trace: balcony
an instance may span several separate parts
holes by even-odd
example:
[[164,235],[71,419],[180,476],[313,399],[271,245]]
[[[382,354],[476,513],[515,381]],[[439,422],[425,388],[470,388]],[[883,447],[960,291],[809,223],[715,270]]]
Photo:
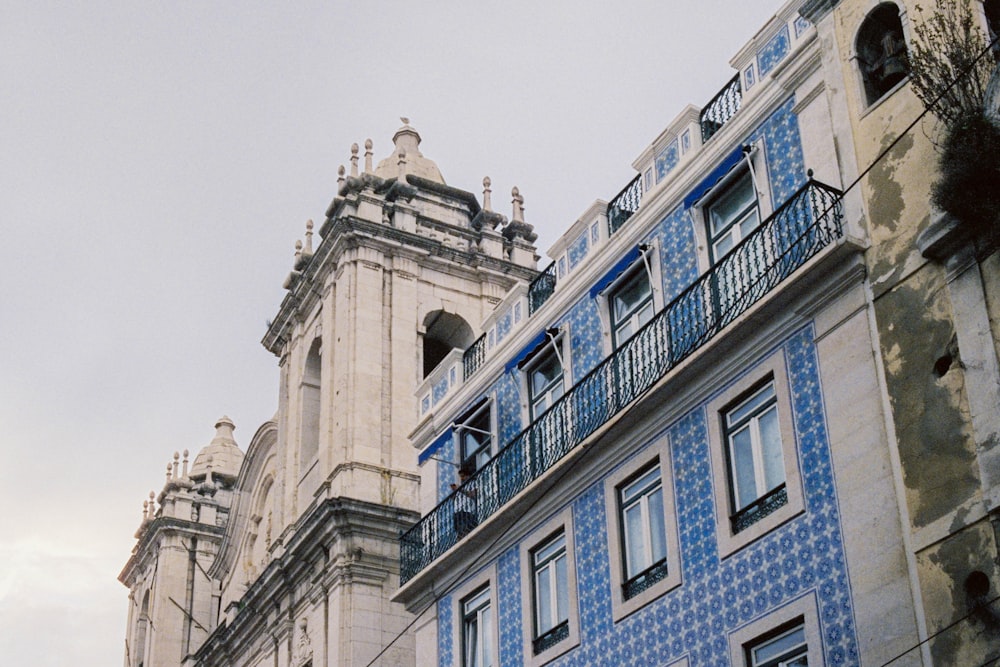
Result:
[[464,352],[462,361],[463,365],[463,377],[466,381],[474,374],[485,361],[487,346],[487,336],[484,334],[468,348]]
[[641,174],[635,177],[608,205],[607,212],[609,235],[612,235],[638,210],[643,193]]
[[736,113],[740,108],[742,97],[742,92],[739,73],[702,109],[700,121],[703,143],[707,143]]
[[[765,222],[704,275],[677,296],[647,324],[506,445],[466,483],[465,490],[474,489],[477,522],[481,524],[600,427],[652,387],[674,367],[712,339],[792,273],[843,235],[841,192],[811,179]],[[401,537],[401,584],[405,583],[458,542],[453,518],[470,497],[452,493]]]
[[556,283],[556,264],[553,262],[537,276],[529,286],[528,297],[528,310],[529,316],[535,312],[551,297],[554,292]]

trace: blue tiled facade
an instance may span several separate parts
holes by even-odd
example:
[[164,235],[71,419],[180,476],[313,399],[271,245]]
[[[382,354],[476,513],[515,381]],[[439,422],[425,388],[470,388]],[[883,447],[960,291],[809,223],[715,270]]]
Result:
[[[827,665],[858,664],[858,649],[821,393],[821,381],[810,326],[783,342],[794,414],[793,419],[806,511],[723,560],[719,553],[715,485],[726,481],[713,479],[712,457],[724,456],[718,445],[710,443],[707,407],[712,395],[660,431],[670,442],[674,486],[682,584],[616,623],[611,605],[612,567],[608,541],[619,537],[608,534],[603,480],[567,498],[572,508],[579,610],[579,645],[561,655],[553,664],[571,666],[606,664],[611,655],[615,665],[666,665],[686,657],[692,666],[729,664],[729,633],[806,595],[816,602]],[[807,180],[799,129],[790,97],[743,140],[763,147],[771,204],[776,210]],[[665,214],[642,239],[658,248],[663,303],[668,303],[699,277],[696,226],[700,218],[681,204]],[[524,637],[520,545],[508,549],[496,562],[498,638],[501,665],[524,665]],[[537,322],[536,327],[559,325],[569,332],[572,385],[604,359],[599,300],[583,292],[556,322]],[[488,390],[495,396],[499,445],[509,442],[523,429],[521,380],[516,369],[501,375]],[[448,596],[439,603],[438,639],[440,667],[455,665],[453,617],[456,601]],[[787,29],[768,44],[767,57],[780,60],[788,50]],[[568,247],[567,257],[573,266],[587,253],[586,233]],[[454,472],[439,473],[438,490],[441,498],[449,494]]]
[[675,168],[679,161],[679,152],[678,141],[675,139],[658,153],[655,160],[656,174],[656,179],[658,183],[662,180]]
[[771,38],[758,54],[758,60],[759,70],[761,78],[767,75],[774,67],[778,63],[788,54],[790,47],[790,41],[788,28],[786,24],[776,35]]
[[[827,665],[855,665],[859,663],[853,607],[848,580],[821,388],[822,384],[811,326],[804,327],[780,345],[788,367],[795,437],[806,507],[803,513],[725,559],[720,559],[713,485],[723,482],[713,479],[711,458],[723,455],[719,444],[710,442],[707,425],[709,396],[649,441],[654,442],[665,433],[670,443],[681,561],[681,585],[618,622],[613,621],[611,601],[611,568],[621,566],[611,562],[607,525],[603,481],[595,483],[571,499],[574,532],[580,644],[552,663],[569,667],[607,664],[640,666],[669,663],[686,656],[692,665],[729,665],[729,633],[806,595],[816,603],[825,660]],[[523,665],[522,605],[518,547],[512,547],[497,561],[500,664]],[[451,645],[453,601],[447,597],[439,605],[439,659],[441,667],[454,665]]]

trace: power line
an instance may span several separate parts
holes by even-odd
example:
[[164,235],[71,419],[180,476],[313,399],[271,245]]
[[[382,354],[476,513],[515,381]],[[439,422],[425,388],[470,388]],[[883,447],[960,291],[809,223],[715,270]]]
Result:
[[[867,174],[880,162],[885,158],[888,154],[931,110],[945,95],[948,91],[965,78],[984,56],[990,53],[1000,37],[992,41],[937,97],[924,107],[920,114],[885,148],[881,151],[863,171],[843,189],[843,195],[854,189]],[[425,613],[448,594],[444,593],[436,596],[368,663],[365,667],[371,667],[405,634],[410,630]],[[463,578],[479,561],[506,533],[500,531],[496,538],[480,551],[458,575],[455,580]],[[583,457],[578,457],[567,466],[546,491],[540,494],[525,508],[524,513],[533,508],[551,489],[556,487],[562,479]],[[886,666],[950,628],[968,618],[973,612],[966,615],[893,658],[880,667]],[[999,655],[978,667],[986,667],[1000,660]],[[989,605],[998,600],[999,596],[985,604]]]
[[[982,607],[976,607],[963,616],[924,639],[881,665],[881,667],[885,667],[893,662],[897,660],[955,626],[964,621],[983,607],[988,607],[998,600],[1000,600],[1000,595],[982,605]],[[999,656],[984,663],[981,667],[996,662],[1000,657]]]

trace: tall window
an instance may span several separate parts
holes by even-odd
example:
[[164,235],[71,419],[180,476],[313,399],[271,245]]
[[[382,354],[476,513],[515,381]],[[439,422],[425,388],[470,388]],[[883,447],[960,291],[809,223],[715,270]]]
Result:
[[530,417],[533,421],[546,410],[564,394],[564,383],[562,362],[553,345],[558,345],[558,342],[547,342],[548,349],[537,362],[532,365],[528,371],[528,388],[530,404]]
[[636,271],[612,293],[609,300],[614,346],[617,347],[633,335],[652,318],[654,311],[652,292],[648,276],[644,270]]
[[492,429],[491,402],[487,399],[475,407],[468,413],[456,422],[456,429],[459,435],[460,459],[460,466],[476,471],[488,462],[492,453]]
[[304,472],[318,455],[319,441],[321,401],[321,383],[322,371],[321,338],[316,338],[311,345],[305,361],[300,389],[301,404],[300,441],[300,472]]
[[708,206],[708,223],[712,263],[716,262],[724,256],[760,224],[760,216],[756,192],[750,172],[746,172],[741,176]]
[[533,575],[534,613],[535,622],[533,648],[536,655],[569,636],[569,585],[565,534],[561,532],[532,551],[531,559]]
[[489,586],[474,593],[464,600],[462,604],[463,621],[462,643],[463,667],[493,667],[493,646],[493,620]]
[[857,59],[867,104],[871,105],[880,99],[909,74],[907,51],[898,7],[891,3],[884,3],[875,8],[864,21],[859,29],[856,42]]
[[805,629],[801,618],[793,627],[779,631],[777,635],[772,635],[768,638],[756,642],[747,647],[747,667],[808,667],[808,647],[806,642]]
[[659,465],[655,465],[618,489],[625,574],[623,587],[625,600],[630,599],[667,575],[667,548],[664,521],[663,493]]
[[730,468],[731,494],[735,513],[732,518],[734,532],[738,532],[787,502],[783,456],[774,383],[771,379],[722,415]]

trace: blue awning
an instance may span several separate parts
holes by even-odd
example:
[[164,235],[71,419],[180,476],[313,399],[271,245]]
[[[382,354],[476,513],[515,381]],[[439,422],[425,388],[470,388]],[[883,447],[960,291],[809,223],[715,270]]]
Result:
[[638,245],[623,256],[607,273],[592,286],[589,292],[591,299],[603,292],[606,287],[612,283],[636,261],[641,257],[641,252]]
[[537,335],[512,358],[504,367],[504,372],[507,373],[512,369],[516,367],[541,345],[545,343],[547,339],[546,331],[544,330]]
[[745,155],[743,146],[739,146],[731,153],[704,179],[684,198],[684,208],[688,209],[698,201],[744,159]]
[[449,427],[436,439],[432,443],[419,453],[418,458],[418,465],[422,465],[436,453],[443,446],[453,438],[453,429]]

